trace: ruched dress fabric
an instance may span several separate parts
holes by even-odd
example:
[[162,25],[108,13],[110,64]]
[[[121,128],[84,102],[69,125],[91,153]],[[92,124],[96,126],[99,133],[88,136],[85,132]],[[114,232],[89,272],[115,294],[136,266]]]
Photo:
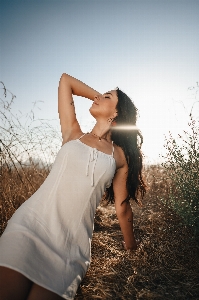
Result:
[[46,179],[39,189],[27,200],[22,204],[9,221],[5,231],[0,239],[0,265],[8,267],[21,273],[34,282],[43,287],[56,293],[65,299],[74,299],[77,289],[85,274],[89,266],[91,257],[91,241],[93,232],[94,220],[96,209],[107,187],[111,185],[112,180],[115,173],[116,165],[113,156],[104,153],[83,143],[79,138],[68,142],[62,146],[56,158],[51,171]]

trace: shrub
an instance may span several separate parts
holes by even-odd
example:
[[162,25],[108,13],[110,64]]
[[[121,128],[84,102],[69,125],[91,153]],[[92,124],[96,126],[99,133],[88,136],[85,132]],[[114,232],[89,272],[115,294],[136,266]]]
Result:
[[[195,234],[199,232],[199,122],[193,112],[194,106],[198,101],[196,101],[193,106],[189,115],[188,129],[183,131],[184,132],[176,137],[174,137],[171,132],[165,140],[165,146],[167,153],[165,157],[164,156],[165,161],[163,164],[167,171],[167,179],[170,180],[170,184],[167,198],[163,199],[171,208],[175,209],[180,216],[182,216],[187,224],[193,227]],[[196,88],[196,96],[199,89],[198,84]]]

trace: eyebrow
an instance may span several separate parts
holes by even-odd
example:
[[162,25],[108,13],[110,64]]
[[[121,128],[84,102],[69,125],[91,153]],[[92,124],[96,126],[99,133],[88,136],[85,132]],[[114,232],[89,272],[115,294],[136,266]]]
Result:
[[113,96],[112,93],[108,92],[104,93],[107,94],[109,94]]

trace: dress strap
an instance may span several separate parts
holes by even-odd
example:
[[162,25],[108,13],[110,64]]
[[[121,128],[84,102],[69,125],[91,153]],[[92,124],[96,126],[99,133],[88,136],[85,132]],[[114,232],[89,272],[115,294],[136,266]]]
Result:
[[79,140],[88,133],[85,133],[78,138]]
[[112,158],[114,155],[114,145],[112,140]]

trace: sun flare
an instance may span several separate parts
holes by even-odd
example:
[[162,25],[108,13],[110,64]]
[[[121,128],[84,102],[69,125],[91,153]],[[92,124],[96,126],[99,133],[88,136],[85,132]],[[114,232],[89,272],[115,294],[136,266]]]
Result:
[[112,126],[112,128],[110,129],[115,130],[139,130],[138,127],[137,127],[134,125],[121,125],[119,126],[115,125],[117,126]]

